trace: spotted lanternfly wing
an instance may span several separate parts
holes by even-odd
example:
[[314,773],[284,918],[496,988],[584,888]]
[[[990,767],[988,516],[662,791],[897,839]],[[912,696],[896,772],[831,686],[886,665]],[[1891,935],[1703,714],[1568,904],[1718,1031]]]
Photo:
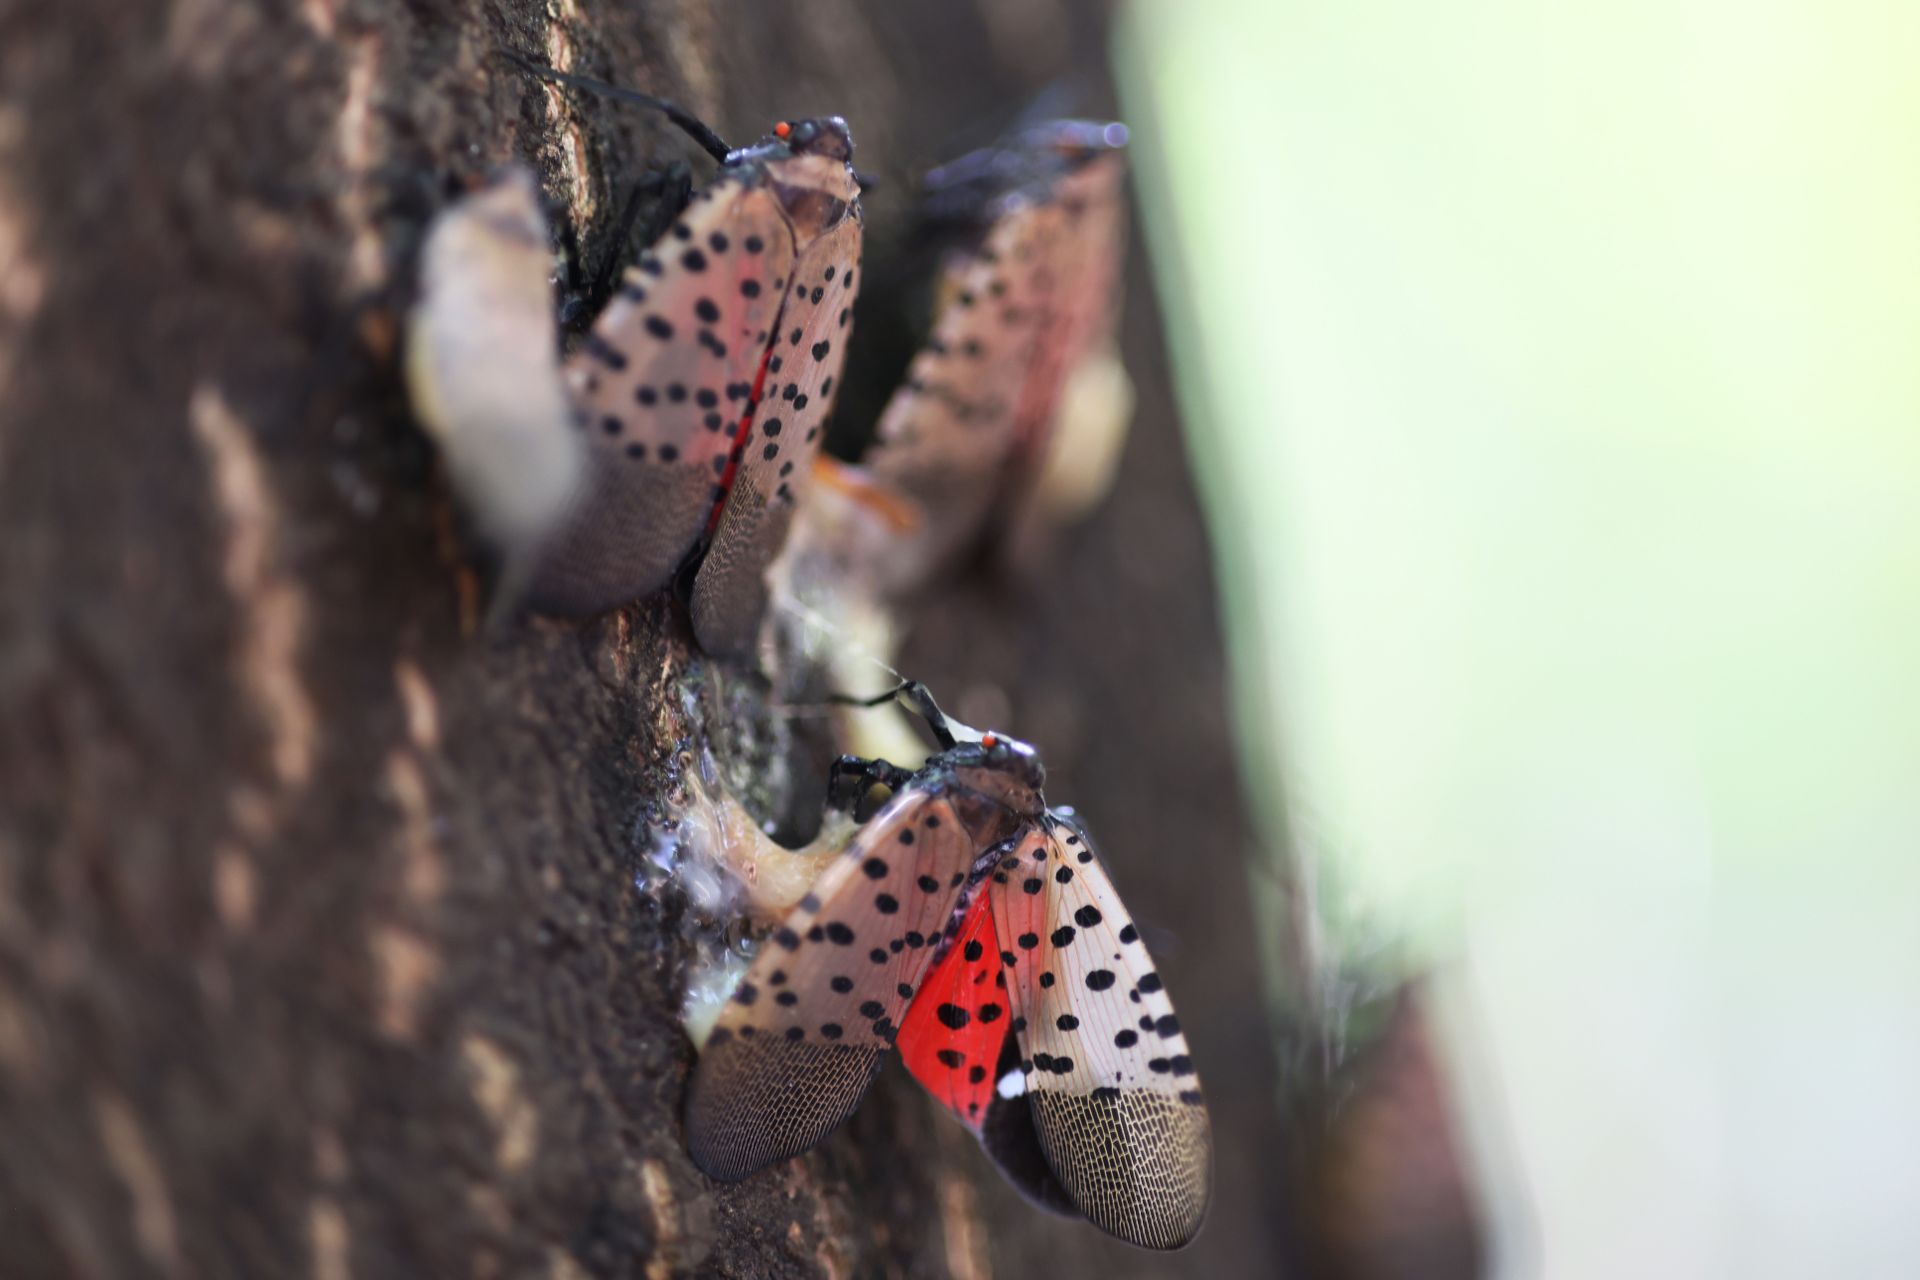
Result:
[[[1045,535],[1045,526],[1083,512],[1110,485],[1132,410],[1132,392],[1117,350],[1121,271],[1125,253],[1124,154],[1109,150],[1060,182],[1054,201],[1068,225],[1067,242],[1073,247],[1054,284],[1054,304],[1018,414],[1017,438],[1001,512],[1004,518],[992,535],[1004,557],[1015,559]],[[1096,369],[1105,376],[1082,377]]]
[[1015,263],[1048,256],[1058,223],[1036,206],[1024,205],[995,224],[978,253],[948,266],[940,291],[949,299],[937,318],[930,338],[909,367],[907,379],[884,410],[870,464],[875,476],[918,502],[925,523],[919,552],[930,563],[944,559],[978,527],[997,494],[1000,479],[1017,439],[1016,408],[1035,357],[1035,336],[1047,312],[1036,272],[1014,270]]
[[986,1117],[998,1076],[996,1071],[1009,1030],[1008,999],[986,893],[976,894],[946,950],[922,985],[902,1024],[898,1042],[904,1064],[932,1095],[977,1132]]
[[990,880],[988,894],[1007,977],[1032,1124],[1052,1171],[1084,1216],[1106,1231],[1142,1247],[1169,1249],[1185,1245],[1200,1227],[1210,1194],[1211,1142],[1207,1112],[1184,1038],[1154,966],[1083,829],[1068,816],[1049,814],[1044,839],[1031,842]]
[[[1035,1132],[1023,1089],[1004,1095],[999,1091],[1003,1081],[1024,1082],[999,947],[986,892],[980,888],[974,896],[954,934],[908,1010],[897,1041],[903,1062],[927,1091],[973,1131],[1005,1177],[1034,1204],[1056,1214],[1080,1217],[1079,1209],[1051,1172]],[[1001,856],[1016,862],[1046,837],[1035,830]]]
[[975,840],[952,801],[938,786],[905,789],[884,807],[822,874],[814,890],[768,940],[712,1032],[691,1079],[686,1118],[690,1155],[703,1172],[723,1180],[738,1180],[772,1161],[813,1147],[858,1106],[893,1046],[900,1019],[949,927],[975,854]]
[[1052,243],[1063,250],[1057,269],[1040,262],[1034,270],[1050,294],[1047,319],[1017,414],[1017,447],[1023,459],[1031,459],[1043,449],[1068,374],[1081,357],[1101,339],[1109,337],[1117,319],[1117,285],[1125,227],[1125,207],[1121,192],[1125,172],[1123,152],[1109,150],[1092,155],[1080,168],[1058,180],[1047,206],[1062,228]]
[[[579,431],[589,440],[590,478],[534,582],[533,604],[548,611],[578,614],[602,611],[661,587],[705,542],[707,553],[692,586],[695,635],[713,653],[740,654],[751,648],[765,600],[764,570],[780,549],[794,503],[814,457],[831,400],[860,251],[862,218],[846,123],[829,118],[781,125],[763,142],[730,154],[721,173],[626,278],[567,367]],[[772,398],[785,389],[793,398],[775,408]]]
[[919,685],[903,693],[945,744],[837,858],[755,961],[708,1041],[691,1081],[687,1114],[689,1150],[711,1176],[733,1180],[817,1143],[858,1105],[897,1039],[914,1075],[968,1124],[1015,1185],[1043,1206],[1081,1215],[1113,1235],[1144,1248],[1176,1249],[1192,1239],[1206,1210],[1211,1162],[1207,1112],[1168,999],[1084,832],[1069,813],[1043,807],[1044,771],[1031,747],[991,733],[976,735],[946,719]]
[[1017,501],[1044,454],[1067,380],[1087,353],[1111,335],[1124,215],[1122,196],[1124,131],[1113,125],[1057,122],[1027,132],[1008,146],[955,164],[986,228],[974,249],[953,255],[943,271],[933,332],[883,413],[868,463],[877,476],[919,503],[926,517],[923,534],[899,554],[893,575],[897,583],[917,580],[973,540],[995,507]]
[[856,181],[847,163],[815,155],[807,189],[813,197],[790,208],[800,250],[767,353],[764,377],[728,495],[694,589],[691,610],[696,635],[710,652],[739,655],[752,649],[768,593],[764,572],[783,546],[798,498],[810,477],[845,356],[864,230]]
[[576,424],[590,451],[589,480],[545,559],[532,602],[538,609],[569,614],[597,613],[657,589],[673,574],[708,527],[751,399],[794,261],[794,235],[774,191],[750,173],[722,173],[625,277],[566,367]]

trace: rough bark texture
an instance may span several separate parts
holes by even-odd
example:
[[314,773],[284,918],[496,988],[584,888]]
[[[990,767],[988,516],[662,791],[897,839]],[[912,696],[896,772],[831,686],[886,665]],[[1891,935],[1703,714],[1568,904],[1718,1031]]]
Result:
[[[670,602],[652,601],[582,626],[530,620],[489,639],[472,630],[478,588],[429,449],[408,418],[394,360],[396,320],[424,222],[453,189],[515,155],[533,161],[593,256],[624,190],[652,163],[693,153],[646,114],[545,91],[489,61],[502,47],[674,96],[739,138],[786,114],[844,113],[880,187],[869,210],[879,241],[918,169],[986,136],[1049,80],[1078,72],[1103,110],[1104,12],[1087,5],[832,0],[795,7],[734,0],[307,0],[267,6],[240,0],[5,0],[0,5],[0,1232],[7,1274],[620,1275],[1243,1275],[1283,1269],[1285,1155],[1241,854],[1251,837],[1235,789],[1207,549],[1185,470],[1145,273],[1132,269],[1126,337],[1141,407],[1116,493],[1063,547],[1044,591],[978,585],[938,601],[919,625],[908,662],[961,712],[1007,724],[1048,754],[1054,796],[1085,813],[1161,957],[1209,1091],[1219,1148],[1213,1218],[1192,1251],[1158,1259],[1028,1209],[897,1071],[822,1150],[729,1188],[708,1182],[686,1160],[677,1115],[692,1051],[678,1020],[689,908],[673,894],[634,888],[646,833],[698,728],[680,692],[685,627]],[[721,673],[702,685],[739,758],[768,737],[753,679]]]

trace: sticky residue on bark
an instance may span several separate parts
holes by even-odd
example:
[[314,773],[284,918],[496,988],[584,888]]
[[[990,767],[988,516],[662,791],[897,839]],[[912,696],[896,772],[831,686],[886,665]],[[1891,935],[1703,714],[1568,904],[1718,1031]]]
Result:
[[[692,903],[707,916],[727,920],[741,913],[762,923],[777,920],[793,908],[810,888],[828,860],[850,840],[855,825],[845,815],[830,813],[816,838],[802,849],[787,849],[771,839],[733,796],[718,788],[715,780],[695,774],[686,781],[688,799],[670,833],[657,841],[649,861],[672,872]],[[703,1046],[717,1017],[751,961],[751,946],[743,943],[697,957],[689,968],[681,1018],[696,1046]]]

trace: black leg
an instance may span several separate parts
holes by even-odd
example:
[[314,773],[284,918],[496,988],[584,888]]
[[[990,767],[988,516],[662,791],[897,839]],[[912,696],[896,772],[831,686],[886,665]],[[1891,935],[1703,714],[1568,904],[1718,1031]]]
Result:
[[828,801],[832,807],[852,813],[874,785],[883,786],[896,793],[912,779],[913,772],[883,760],[844,755],[835,760],[829,768]]

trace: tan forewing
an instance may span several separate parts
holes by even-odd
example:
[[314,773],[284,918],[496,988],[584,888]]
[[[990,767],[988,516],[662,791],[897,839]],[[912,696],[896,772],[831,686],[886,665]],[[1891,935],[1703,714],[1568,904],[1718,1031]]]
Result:
[[549,611],[578,614],[603,611],[663,586],[710,524],[726,465],[793,267],[794,237],[782,207],[763,185],[724,175],[689,207],[656,245],[625,273],[619,288],[565,367],[579,431],[588,443],[588,475],[573,508],[543,559],[535,584],[535,604]]
[[884,807],[822,873],[814,889],[767,940],[715,1027],[692,1076],[687,1107],[688,1145],[695,1163],[711,1176],[731,1181],[816,1144],[857,1107],[892,1047],[905,1010],[950,923],[974,854],[974,842],[951,803],[938,792],[909,788]]
[[906,380],[884,409],[867,463],[877,478],[911,498],[922,510],[922,530],[910,549],[903,547],[898,576],[909,579],[944,560],[974,533],[994,500],[1018,437],[1018,415],[1052,309],[1050,293],[1055,278],[1035,267],[1058,256],[1063,220],[1040,203],[1021,200],[993,223],[979,249],[949,260],[939,287],[940,308],[928,340],[911,363]]
[[862,223],[856,206],[836,224],[801,249],[772,342],[761,399],[744,440],[740,464],[694,587],[691,610],[695,634],[709,652],[736,655],[752,650],[767,597],[765,569],[780,551],[821,443],[846,355],[861,259]]
[[1045,447],[1063,390],[1075,365],[1091,351],[1110,341],[1118,315],[1118,284],[1125,216],[1121,187],[1125,171],[1124,154],[1117,151],[1098,156],[1057,181],[1042,212],[1047,225],[1047,242],[1057,250],[1047,260],[1035,262],[1036,288],[1046,300],[1046,318],[1016,413],[1017,446],[1024,466]]
[[1071,251],[1061,259],[1059,280],[1050,294],[1054,305],[1018,413],[1017,443],[997,510],[993,539],[1001,558],[1012,566],[1030,565],[1055,524],[1077,517],[1111,482],[1133,402],[1116,343],[1126,213],[1122,190],[1125,160],[1119,151],[1096,157],[1060,182],[1052,210],[1065,225],[1062,241]]

